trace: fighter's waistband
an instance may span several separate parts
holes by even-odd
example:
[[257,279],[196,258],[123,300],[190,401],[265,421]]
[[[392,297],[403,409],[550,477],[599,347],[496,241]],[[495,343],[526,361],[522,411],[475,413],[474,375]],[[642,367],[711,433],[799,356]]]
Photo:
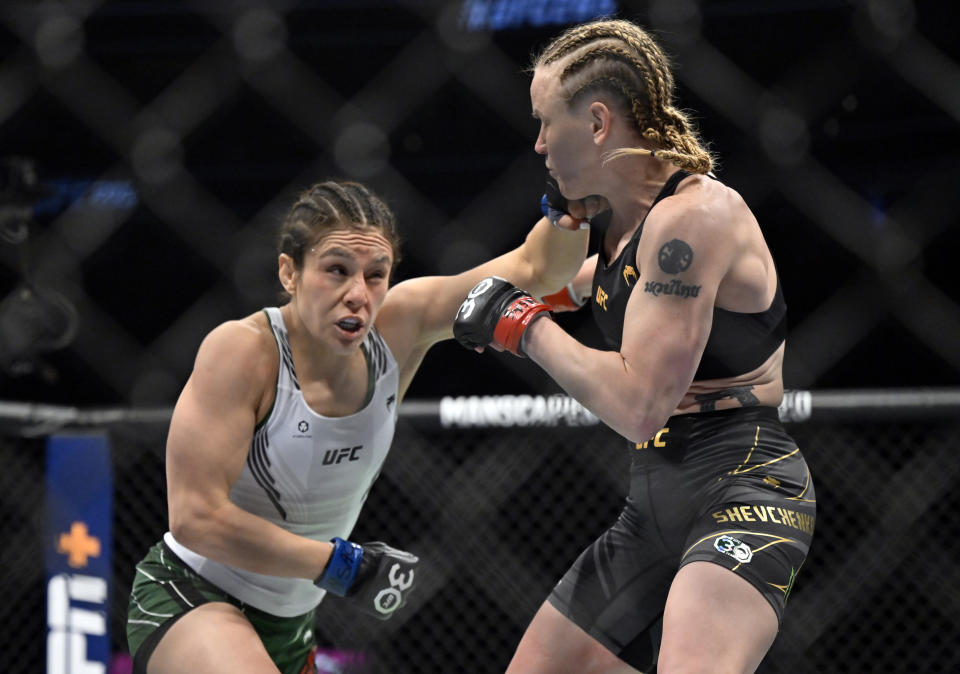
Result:
[[778,427],[782,428],[777,408],[766,406],[755,406],[677,415],[670,417],[661,429],[645,442],[630,444],[636,449],[646,449],[650,448],[665,449],[678,444],[686,445],[691,439],[704,433],[717,434],[726,429],[734,430],[738,427],[758,424],[768,427]]
[[[279,617],[250,605],[245,603],[234,595],[219,587],[194,569],[185,561],[169,546],[165,540],[161,539],[159,545],[161,546],[164,557],[168,560],[198,576],[206,585],[220,593],[226,601],[242,609],[245,613],[258,615],[273,620],[298,619],[300,616],[284,617]],[[312,610],[302,615],[311,614]]]

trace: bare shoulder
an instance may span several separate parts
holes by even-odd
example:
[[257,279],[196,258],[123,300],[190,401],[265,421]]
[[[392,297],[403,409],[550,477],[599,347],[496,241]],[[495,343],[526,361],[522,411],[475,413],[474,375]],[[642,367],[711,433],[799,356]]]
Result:
[[442,277],[425,277],[417,277],[400,282],[390,288],[384,302],[384,307],[396,307],[404,310],[408,310],[421,308],[428,303],[431,296],[442,282]]
[[253,314],[241,319],[227,321],[218,325],[210,331],[201,343],[200,353],[210,352],[211,355],[225,355],[229,354],[256,357],[261,351],[266,353],[271,344],[273,337],[266,319],[261,315]]
[[[664,211],[659,214],[656,227],[661,227],[660,243],[678,239],[685,243],[690,256],[695,256],[709,268],[723,275],[718,281],[717,306],[733,311],[748,312],[761,311],[769,306],[776,291],[777,281],[773,261],[758,221],[740,193],[719,181],[705,176],[698,176],[688,181],[683,181],[675,196],[664,200]],[[658,245],[655,236],[652,245]]]
[[[439,320],[433,315],[443,310],[449,302],[447,295],[449,283],[445,283],[447,277],[418,277],[401,282],[390,288],[376,319],[377,330],[386,342],[402,370],[410,358],[416,359],[418,353],[443,336],[434,334],[431,326]],[[448,318],[451,323],[454,310],[450,309]]]
[[703,175],[695,175],[682,180],[675,194],[664,200],[650,213],[645,228],[657,232],[670,232],[678,236],[689,236],[708,243],[728,244],[747,236],[750,231],[757,227],[757,222],[742,196],[735,190],[719,181]]
[[259,313],[236,320],[227,321],[214,328],[202,341],[196,357],[192,379],[199,379],[201,383],[215,387],[238,387],[248,392],[254,389],[260,389],[274,377],[279,357],[274,337],[264,315]]

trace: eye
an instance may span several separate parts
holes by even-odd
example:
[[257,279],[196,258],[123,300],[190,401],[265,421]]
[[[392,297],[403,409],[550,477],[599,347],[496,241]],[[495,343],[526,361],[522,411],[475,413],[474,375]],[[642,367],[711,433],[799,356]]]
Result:
[[327,271],[332,274],[337,275],[346,275],[348,272],[346,268],[342,265],[336,264],[328,267]]

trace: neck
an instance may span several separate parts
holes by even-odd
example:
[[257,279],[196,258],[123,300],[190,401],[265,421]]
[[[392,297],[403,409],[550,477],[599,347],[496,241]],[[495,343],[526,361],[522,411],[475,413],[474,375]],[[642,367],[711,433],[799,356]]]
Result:
[[666,181],[678,168],[672,164],[649,158],[622,157],[610,163],[622,162],[634,164],[613,171],[613,180],[605,195],[613,211],[613,216],[607,235],[619,238],[631,235],[643,220]]
[[352,374],[351,367],[357,358],[363,357],[359,348],[349,353],[337,353],[315,339],[304,326],[290,304],[286,304],[281,310],[286,328],[297,376],[301,383],[322,381],[335,390],[340,383],[349,380]]

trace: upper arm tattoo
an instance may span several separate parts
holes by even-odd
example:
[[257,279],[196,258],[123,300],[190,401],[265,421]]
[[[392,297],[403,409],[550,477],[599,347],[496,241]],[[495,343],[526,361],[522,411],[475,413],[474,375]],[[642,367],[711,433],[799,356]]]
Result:
[[688,269],[692,263],[694,254],[692,248],[685,241],[678,239],[674,239],[664,244],[660,249],[658,256],[658,263],[661,270],[670,274],[677,274]]
[[754,387],[750,385],[744,386],[732,387],[720,391],[696,395],[695,399],[700,405],[700,412],[707,412],[716,410],[716,402],[720,400],[737,400],[741,407],[750,407],[759,405],[760,401],[753,393]]
[[[691,266],[694,255],[692,247],[684,241],[679,239],[673,239],[662,245],[658,254],[658,266],[664,273],[675,275],[687,270]],[[702,286],[691,284],[683,284],[679,278],[662,281],[645,281],[644,292],[657,296],[664,295],[672,295],[682,298],[697,297]]]

